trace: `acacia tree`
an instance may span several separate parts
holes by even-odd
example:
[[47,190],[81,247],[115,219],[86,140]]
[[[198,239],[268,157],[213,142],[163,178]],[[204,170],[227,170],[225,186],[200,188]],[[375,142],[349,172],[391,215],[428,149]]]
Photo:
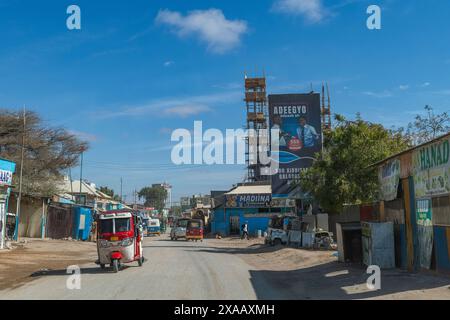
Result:
[[157,185],[159,186],[148,187],[142,188],[138,193],[139,200],[140,199],[145,198],[145,204],[143,205],[153,207],[161,213],[165,206],[165,203],[168,195],[167,191],[164,187]]
[[313,166],[301,173],[299,183],[302,190],[308,193],[319,202],[321,206],[330,213],[339,213],[345,203],[358,203],[374,201],[377,197],[378,191],[378,185],[377,170],[371,165],[391,155],[409,148],[409,139],[399,131],[385,128],[381,125],[364,121],[358,113],[355,121],[350,121],[339,115],[335,115],[336,123],[333,129],[324,135],[324,151],[317,155],[319,159],[314,162]]
[[429,141],[437,137],[450,131],[450,117],[448,113],[444,112],[440,114],[435,114],[432,107],[427,104],[424,108],[426,112],[426,116],[418,115],[415,118],[414,122],[410,123],[408,127],[407,133],[412,141],[416,145],[421,144]]
[[[77,165],[80,154],[88,149],[88,143],[81,141],[75,136],[62,128],[51,128],[44,125],[40,117],[35,112],[27,112],[24,123],[24,117],[22,112],[18,112],[5,110],[0,110],[0,157],[8,159],[17,163],[20,168],[22,147],[22,138],[24,143],[23,182],[22,187],[25,194],[44,196],[51,196],[59,191],[58,187],[65,171]],[[16,174],[13,179],[13,183],[17,186],[20,175]]]
[[120,196],[116,194],[114,190],[109,188],[106,186],[101,186],[100,188],[99,186],[99,191],[113,198],[113,200],[120,201]]

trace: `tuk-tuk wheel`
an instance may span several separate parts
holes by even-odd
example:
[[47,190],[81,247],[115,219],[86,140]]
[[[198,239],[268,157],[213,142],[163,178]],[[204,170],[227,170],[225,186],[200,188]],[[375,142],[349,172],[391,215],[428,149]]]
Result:
[[100,264],[100,268],[103,269],[105,269],[106,265],[105,267],[105,264]]
[[119,261],[117,260],[113,260],[112,266],[113,268],[114,273],[117,273],[119,270]]
[[138,259],[138,264],[140,268],[143,264],[144,260],[144,258],[143,257],[142,257]]

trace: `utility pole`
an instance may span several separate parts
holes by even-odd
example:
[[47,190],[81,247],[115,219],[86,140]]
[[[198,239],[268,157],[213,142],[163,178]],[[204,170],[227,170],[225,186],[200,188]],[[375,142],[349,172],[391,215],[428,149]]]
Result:
[[[80,179],[79,196],[79,201],[81,205],[82,188],[83,172],[83,164],[84,152],[81,153],[80,168]],[[85,197],[84,204],[85,206],[86,204],[86,199]]]
[[25,107],[24,105],[23,112],[23,125],[22,140],[21,161],[20,171],[19,184],[19,194],[17,199],[16,210],[16,222],[13,240],[18,241],[19,237],[19,232],[20,214],[20,210],[22,194],[23,171],[24,161],[25,142],[26,126],[26,112]]
[[120,181],[120,202],[123,203],[123,180],[121,176]]

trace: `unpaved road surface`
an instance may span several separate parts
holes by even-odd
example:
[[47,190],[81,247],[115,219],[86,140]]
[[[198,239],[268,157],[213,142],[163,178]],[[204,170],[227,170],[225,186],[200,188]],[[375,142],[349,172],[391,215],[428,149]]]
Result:
[[81,290],[70,290],[65,286],[68,278],[65,268],[54,269],[44,273],[19,287],[0,291],[0,299],[185,299],[190,300],[241,299],[245,300],[260,299],[450,299],[450,278],[419,274],[411,274],[396,270],[382,271],[381,291],[370,291],[366,286],[366,280],[368,276],[363,268],[338,263],[332,251],[318,252],[280,247],[269,247],[261,245],[259,240],[249,241],[234,239],[207,239],[202,242],[171,241],[165,236],[158,238],[145,238],[144,243],[144,254],[148,260],[141,268],[134,263],[115,275],[109,270],[102,270],[93,263],[81,265]]

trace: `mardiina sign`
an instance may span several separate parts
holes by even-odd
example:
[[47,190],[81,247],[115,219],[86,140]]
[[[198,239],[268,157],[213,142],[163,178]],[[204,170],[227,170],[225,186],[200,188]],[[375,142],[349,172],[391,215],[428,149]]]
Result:
[[413,154],[413,171],[415,194],[416,198],[420,198],[445,194],[450,193],[450,137],[445,139],[423,147],[416,150]]
[[391,161],[390,161],[379,168],[378,176],[380,185],[380,196],[381,200],[388,201],[392,201],[397,197],[397,193],[400,176],[400,160],[396,159]]

